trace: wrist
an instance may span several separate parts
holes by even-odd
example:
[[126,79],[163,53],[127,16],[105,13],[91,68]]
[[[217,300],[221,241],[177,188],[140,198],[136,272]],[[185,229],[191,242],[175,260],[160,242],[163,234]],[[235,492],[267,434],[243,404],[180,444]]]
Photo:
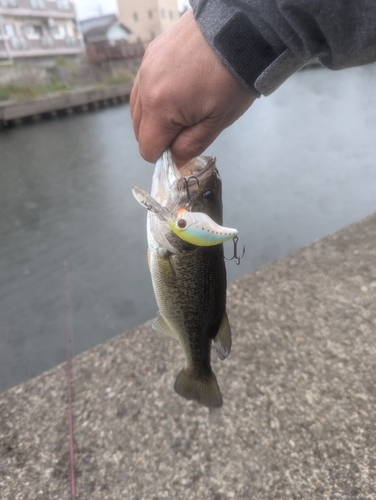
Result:
[[201,31],[210,45],[222,62],[240,83],[250,91],[260,95],[269,95],[275,90],[290,76],[305,65],[308,61],[303,61],[287,48],[284,44],[256,13],[250,11],[244,12],[234,3],[217,1],[209,2],[201,0],[190,0],[193,9],[193,13]]

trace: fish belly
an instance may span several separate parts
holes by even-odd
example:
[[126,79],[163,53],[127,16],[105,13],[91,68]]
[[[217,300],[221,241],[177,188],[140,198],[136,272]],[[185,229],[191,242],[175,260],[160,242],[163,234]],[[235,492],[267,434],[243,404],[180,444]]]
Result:
[[223,251],[222,244],[214,247],[195,247],[191,250],[178,254],[172,254],[162,248],[155,248],[151,253],[150,267],[155,295],[160,311],[159,324],[164,324],[163,330],[179,340],[185,355],[185,365],[177,377],[174,388],[177,392],[187,399],[194,399],[207,406],[222,406],[222,397],[215,376],[211,368],[210,361],[211,345],[219,330],[226,310],[226,273],[223,257]]

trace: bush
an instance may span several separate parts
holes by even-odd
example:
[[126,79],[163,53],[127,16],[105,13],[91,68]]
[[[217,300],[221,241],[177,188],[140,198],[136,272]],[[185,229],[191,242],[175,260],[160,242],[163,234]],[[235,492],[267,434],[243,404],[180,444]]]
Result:
[[55,92],[62,92],[70,90],[73,88],[72,86],[64,83],[56,79],[52,79],[48,84],[20,85],[11,84],[7,85],[0,85],[0,101],[9,100],[25,100],[42,95],[49,94]]

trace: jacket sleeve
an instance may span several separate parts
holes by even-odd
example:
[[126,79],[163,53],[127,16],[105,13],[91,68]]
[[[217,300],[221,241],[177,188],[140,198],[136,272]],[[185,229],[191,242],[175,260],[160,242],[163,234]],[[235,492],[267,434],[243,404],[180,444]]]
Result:
[[367,64],[376,61],[376,0],[190,0],[194,15],[205,38],[226,66],[248,90],[268,96],[296,71],[317,57],[323,65],[331,69],[340,69]]

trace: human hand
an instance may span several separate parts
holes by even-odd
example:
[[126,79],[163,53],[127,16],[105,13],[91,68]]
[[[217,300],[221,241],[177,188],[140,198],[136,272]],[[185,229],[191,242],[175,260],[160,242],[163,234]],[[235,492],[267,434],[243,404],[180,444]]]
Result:
[[178,167],[202,153],[216,138],[223,130],[239,118],[251,105],[257,97],[242,86],[222,63],[204,38],[194,18],[192,11],[188,10],[173,26],[158,37],[149,45],[134,83],[130,101],[131,112],[135,134],[139,144],[140,153],[146,161],[155,162],[165,149],[170,146],[175,161]]

